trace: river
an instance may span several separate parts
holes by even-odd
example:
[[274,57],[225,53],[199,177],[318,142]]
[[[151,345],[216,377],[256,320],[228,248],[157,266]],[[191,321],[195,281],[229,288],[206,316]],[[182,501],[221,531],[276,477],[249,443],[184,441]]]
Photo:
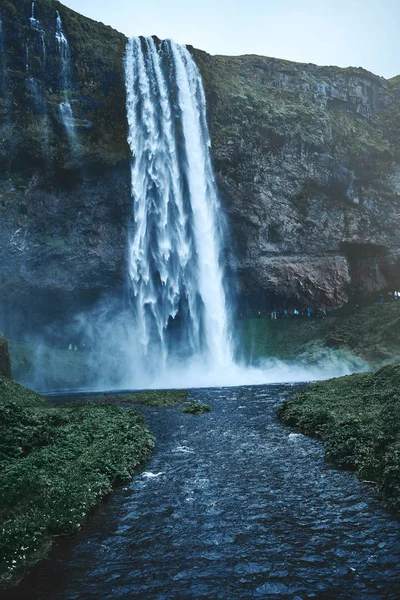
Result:
[[197,416],[182,414],[178,408],[141,409],[157,439],[155,455],[126,487],[118,489],[94,512],[76,535],[56,541],[50,554],[14,592],[5,594],[3,599],[89,600],[93,599],[222,600],[257,598],[271,599],[282,598],[378,599],[387,600],[400,598],[400,523],[374,499],[370,485],[359,482],[352,473],[336,469],[325,462],[320,442],[293,432],[277,423],[275,410],[282,400],[296,388],[291,385],[193,390],[191,397],[212,406],[212,413]]

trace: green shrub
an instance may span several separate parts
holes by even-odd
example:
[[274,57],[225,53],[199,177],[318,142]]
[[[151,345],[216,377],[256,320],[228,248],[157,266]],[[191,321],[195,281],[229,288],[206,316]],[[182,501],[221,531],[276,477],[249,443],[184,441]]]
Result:
[[211,412],[211,408],[207,405],[201,404],[197,402],[193,401],[190,402],[185,404],[180,408],[181,412],[188,414],[203,414]]

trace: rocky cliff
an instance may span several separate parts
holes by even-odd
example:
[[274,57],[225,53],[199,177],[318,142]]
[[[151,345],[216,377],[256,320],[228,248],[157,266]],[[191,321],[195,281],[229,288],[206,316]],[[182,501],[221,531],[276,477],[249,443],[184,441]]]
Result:
[[11,361],[8,347],[8,343],[5,337],[0,333],[0,376],[11,378],[12,374],[11,365]]
[[[204,80],[217,181],[230,230],[225,260],[238,271],[241,294],[254,301],[338,306],[346,302],[349,293],[364,293],[399,284],[400,278],[400,210],[400,78],[387,81],[360,68],[320,67],[255,56],[233,57],[212,56],[191,48]],[[127,231],[131,212],[129,150],[126,140],[127,132],[123,62],[126,39],[122,34],[71,11],[53,0],[3,0],[0,9],[0,272],[1,319],[9,326],[10,316],[29,312],[29,322],[40,328],[45,320],[53,320],[83,305],[91,305],[101,294],[121,295],[124,285]],[[65,56],[61,54],[56,10],[62,19],[63,33],[68,41],[68,84],[65,74]],[[61,107],[70,106],[68,123]]]
[[360,68],[320,67],[255,56],[231,57],[211,57],[204,53],[196,52],[207,91],[216,170],[221,193],[230,218],[232,236],[236,241],[238,267],[243,288],[248,295],[263,293],[272,298],[335,306],[345,303],[350,293],[365,293],[400,284],[400,238],[397,233],[400,222],[400,78],[387,81]]

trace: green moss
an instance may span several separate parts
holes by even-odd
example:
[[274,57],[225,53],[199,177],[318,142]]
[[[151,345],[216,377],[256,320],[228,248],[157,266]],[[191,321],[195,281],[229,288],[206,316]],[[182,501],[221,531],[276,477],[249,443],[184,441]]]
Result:
[[192,401],[191,402],[184,404],[180,409],[182,413],[189,414],[203,414],[211,412],[211,408],[207,405],[198,403],[199,402]]
[[156,391],[136,392],[128,395],[120,396],[114,396],[113,401],[135,404],[144,405],[152,407],[171,407],[186,400],[189,394],[189,392],[185,390],[158,390]]
[[320,437],[323,441],[327,458],[340,467],[352,469],[364,480],[375,482],[378,490],[388,507],[400,510],[400,364],[387,365],[375,373],[364,373],[313,384],[284,402],[277,411],[279,419],[287,425],[298,428],[304,433]]
[[10,2],[8,0],[4,0],[2,6],[3,9],[5,13],[8,13],[10,17],[15,17],[17,14],[17,10],[15,6]]
[[18,406],[31,408],[34,407],[40,407],[48,404],[42,396],[31,390],[22,386],[16,382],[6,377],[0,376],[0,403],[3,404],[11,402],[18,404]]
[[5,586],[16,582],[47,552],[53,535],[72,533],[80,526],[90,508],[96,505],[104,495],[110,492],[114,484],[129,480],[135,467],[148,457],[153,447],[153,438],[146,426],[142,416],[132,409],[94,403],[54,408],[38,395],[14,383],[0,377],[0,551],[2,558],[0,569],[0,585]]
[[35,238],[39,243],[57,249],[63,250],[67,250],[72,249],[65,238],[58,238],[47,235],[36,235]]
[[7,339],[0,333],[0,375],[11,378],[11,364]]

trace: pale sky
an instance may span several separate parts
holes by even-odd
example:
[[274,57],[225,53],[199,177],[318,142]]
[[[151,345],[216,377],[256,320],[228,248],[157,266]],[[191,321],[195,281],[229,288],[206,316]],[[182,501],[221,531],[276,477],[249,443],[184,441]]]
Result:
[[213,54],[237,55],[254,54],[322,65],[361,66],[377,74],[387,78],[400,74],[400,0],[190,0],[63,0],[65,5],[97,21],[101,21],[130,36],[146,35],[156,35],[160,38],[171,38],[180,43],[189,44]]

